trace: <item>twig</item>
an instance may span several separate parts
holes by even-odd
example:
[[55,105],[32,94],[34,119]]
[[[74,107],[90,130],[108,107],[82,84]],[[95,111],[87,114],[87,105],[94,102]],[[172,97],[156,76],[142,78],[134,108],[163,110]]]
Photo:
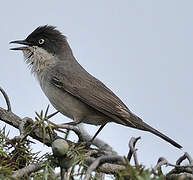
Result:
[[[79,140],[79,141],[88,142],[92,139],[92,138],[84,128],[82,124],[80,124],[76,126],[71,125],[67,124],[65,124],[59,125],[52,122],[48,120],[49,123],[53,125],[56,130],[63,133],[66,133],[59,128],[70,130],[71,130],[78,136]],[[97,138],[91,143],[100,149],[102,151],[108,151],[113,153],[111,154],[117,154],[117,152],[113,151],[112,147],[103,141]],[[52,116],[58,113],[59,112],[56,112],[51,115]],[[51,117],[49,116],[48,116],[49,118],[48,119]]]
[[[32,133],[38,125],[38,124],[35,123],[33,124],[33,121],[31,118],[27,117],[25,117],[24,119],[23,117],[21,124],[20,122],[18,129],[19,127],[20,133],[20,135],[19,136],[15,136],[13,139],[19,140],[21,143],[25,138],[26,140],[26,137]],[[32,124],[31,128],[29,132],[25,132],[25,127],[24,127],[26,123],[27,122],[28,122]]]
[[[47,119],[49,119],[54,116],[58,113],[60,112],[58,111],[55,112],[47,116]],[[49,106],[48,105],[48,107],[49,107]]]
[[[72,167],[70,168],[66,171],[65,172],[63,178],[65,180],[70,180],[71,173],[73,168]],[[62,170],[62,169],[61,168],[61,170]],[[61,177],[61,179],[62,179],[62,178]]]
[[176,167],[181,167],[180,164],[186,159],[188,159],[190,165],[185,167],[189,167],[193,168],[193,160],[191,156],[186,152],[185,151],[184,155],[179,158],[176,162],[175,168]]
[[[102,151],[108,151],[113,153],[111,154],[117,154],[117,152],[115,152],[111,146],[100,139],[99,138],[95,138],[92,143],[94,145],[100,149]],[[92,136],[89,134],[88,133],[84,128],[84,127],[82,123],[76,126],[79,128],[79,129],[82,135],[83,139],[83,141],[88,142],[92,139]]]
[[176,162],[176,165],[180,165],[182,162],[183,161],[186,159],[186,155],[185,154],[179,158]]
[[87,170],[86,175],[84,180],[89,180],[91,176],[91,173],[99,166],[105,163],[112,163],[125,162],[125,159],[121,156],[115,156],[111,155],[113,156],[102,156],[98,158],[91,164]]
[[[176,161],[176,165],[168,164],[171,166],[176,167],[170,171],[167,175],[167,177],[172,176],[175,174],[176,176],[181,173],[187,173],[192,174],[193,172],[193,161],[190,155],[186,152],[185,152],[183,156],[182,156]],[[186,159],[188,159],[190,165],[183,166],[179,165]]]
[[26,121],[27,123],[28,118],[23,118],[20,124],[19,125],[18,130],[19,128],[20,134],[19,136],[16,136],[12,139],[14,140],[22,142],[24,138],[25,128],[24,128]]
[[30,131],[22,135],[20,140],[21,142],[29,135],[37,128],[38,124],[33,124]]
[[180,165],[182,162],[183,161],[186,159],[188,159],[190,165],[193,166],[193,160],[191,156],[186,152],[185,152],[183,156],[182,156],[176,161],[176,165]]
[[[125,166],[123,165],[114,164],[108,163],[106,163],[102,165],[97,168],[97,171],[100,172],[107,174],[116,174],[117,172],[125,169]],[[95,159],[96,158],[89,158],[85,161],[87,165],[91,164]]]
[[11,104],[8,96],[4,90],[2,90],[4,89],[0,87],[0,90],[4,97],[7,105],[7,111],[11,111]]
[[25,118],[23,118],[21,124],[20,122],[19,127],[20,135],[24,135],[25,131],[25,125],[28,119],[27,117]]
[[184,172],[183,174],[171,174],[166,176],[166,180],[193,180],[193,175],[189,173]]
[[[6,123],[18,129],[19,129],[19,126],[22,121],[22,119],[18,116],[12,112],[10,110],[10,112],[0,107],[0,119]],[[33,138],[43,143],[43,138],[42,129],[39,127],[35,127],[37,128],[34,128],[32,132],[29,135]],[[52,142],[48,134],[46,136],[45,143],[47,146],[51,146],[51,142]],[[30,124],[33,124],[34,122],[30,117],[29,119],[31,120]],[[62,138],[60,137],[56,135],[55,134],[56,138]],[[73,142],[69,141],[68,141],[70,145]]]
[[99,152],[96,150],[91,150],[86,153],[85,154],[86,157],[90,157],[93,156]]
[[185,172],[193,174],[193,170],[192,167],[186,166],[180,166],[170,165],[170,163],[168,166],[176,167],[170,171],[167,175],[174,174],[184,173]]
[[50,121],[47,121],[54,126],[53,128],[61,132],[64,132],[59,129],[60,128],[70,130],[72,130],[78,137],[80,141],[83,141],[84,140],[81,132],[76,126],[67,124],[58,125]]
[[11,176],[14,178],[19,179],[25,176],[26,175],[31,174],[29,173],[35,172],[43,168],[44,167],[44,163],[43,162],[41,163],[32,164],[28,166],[18,170],[14,172],[15,173]]
[[136,166],[139,165],[137,157],[137,152],[136,154],[137,149],[135,149],[136,142],[140,139],[142,138],[140,137],[136,137],[138,138],[132,137],[129,142],[129,146],[130,150],[128,154],[127,158],[129,161],[129,163],[133,154],[135,164]]
[[[170,163],[163,157],[160,157],[158,160],[157,164],[153,169],[154,172],[159,169],[162,168],[160,167],[164,165],[176,168],[171,171],[174,172],[174,170],[176,174],[177,171],[184,172],[192,172],[191,168],[193,168],[193,166],[191,165],[183,166],[177,165],[179,164],[175,165]],[[178,159],[178,160],[181,159],[181,160],[184,159],[185,156],[183,154],[183,156]]]
[[169,164],[167,160],[163,157],[160,157],[158,160],[156,165],[153,169],[154,174],[156,174],[157,169],[159,171],[161,171],[161,166],[166,165],[168,165]]
[[[158,169],[158,173],[161,172],[161,167],[164,165],[174,167],[174,169],[173,169],[168,173],[167,174],[167,179],[171,178],[172,179],[170,176],[174,177],[174,173],[177,178],[177,174],[184,173],[188,173],[192,174],[193,172],[193,166],[191,164],[191,159],[192,159],[188,153],[186,153],[178,159],[176,163],[176,165],[169,163],[165,158],[161,157],[159,158],[156,166],[152,169],[154,174],[158,174],[156,172]],[[190,165],[182,166],[180,164],[184,159],[189,158]]]
[[186,152],[185,151],[185,156],[186,156],[191,166],[192,165],[193,167],[193,160],[191,156]]
[[61,167],[60,170],[60,172],[61,180],[66,180],[66,176],[65,178],[66,173],[66,169]]

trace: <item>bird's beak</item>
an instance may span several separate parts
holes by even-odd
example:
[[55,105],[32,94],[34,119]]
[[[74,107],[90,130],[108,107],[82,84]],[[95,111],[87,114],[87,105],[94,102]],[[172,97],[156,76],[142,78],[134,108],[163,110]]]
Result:
[[26,46],[21,47],[11,48],[9,49],[12,50],[24,50],[28,47],[27,46],[30,46],[33,45],[25,40],[17,40],[15,41],[11,41],[10,44],[14,43],[17,44],[28,45]]

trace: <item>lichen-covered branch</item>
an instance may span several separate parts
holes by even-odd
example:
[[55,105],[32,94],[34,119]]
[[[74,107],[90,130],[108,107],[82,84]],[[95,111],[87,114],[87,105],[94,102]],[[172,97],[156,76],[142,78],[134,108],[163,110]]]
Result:
[[137,156],[137,149],[135,147],[136,144],[139,139],[141,139],[141,137],[136,137],[138,138],[132,137],[129,142],[129,148],[130,148],[127,158],[129,161],[130,162],[132,155],[134,157],[134,161],[136,166],[140,165],[139,164]]
[[93,161],[93,162],[89,167],[87,170],[85,178],[85,180],[89,180],[91,176],[91,173],[97,169],[97,167],[98,167],[103,164],[106,163],[113,163],[111,164],[115,163],[118,164],[116,163],[123,162],[121,163],[125,162],[125,160],[122,156],[118,156],[112,155],[113,156],[108,155],[106,156],[102,156]]
[[19,179],[25,176],[26,175],[28,175],[41,169],[44,167],[44,163],[35,163],[37,164],[32,164],[16,171],[14,173],[12,176],[14,178]]

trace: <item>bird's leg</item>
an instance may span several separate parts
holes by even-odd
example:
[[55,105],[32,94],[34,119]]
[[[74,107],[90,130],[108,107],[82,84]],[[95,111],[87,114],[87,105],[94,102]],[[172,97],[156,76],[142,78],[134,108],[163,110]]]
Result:
[[93,138],[88,142],[92,144],[93,141],[99,133],[104,127],[106,124],[106,123],[102,125],[101,125],[99,129],[97,131],[93,137]]
[[106,124],[106,123],[100,126],[100,127],[92,138],[91,140],[83,142],[80,143],[87,148],[89,148],[93,142],[96,137]]

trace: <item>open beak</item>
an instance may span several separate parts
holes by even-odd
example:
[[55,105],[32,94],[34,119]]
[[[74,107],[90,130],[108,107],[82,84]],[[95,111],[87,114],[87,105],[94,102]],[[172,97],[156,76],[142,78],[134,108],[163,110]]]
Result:
[[11,41],[10,44],[14,43],[17,44],[28,45],[22,47],[10,48],[10,50],[24,50],[28,47],[27,46],[31,46],[33,44],[28,42],[25,40],[17,40],[15,41]]

